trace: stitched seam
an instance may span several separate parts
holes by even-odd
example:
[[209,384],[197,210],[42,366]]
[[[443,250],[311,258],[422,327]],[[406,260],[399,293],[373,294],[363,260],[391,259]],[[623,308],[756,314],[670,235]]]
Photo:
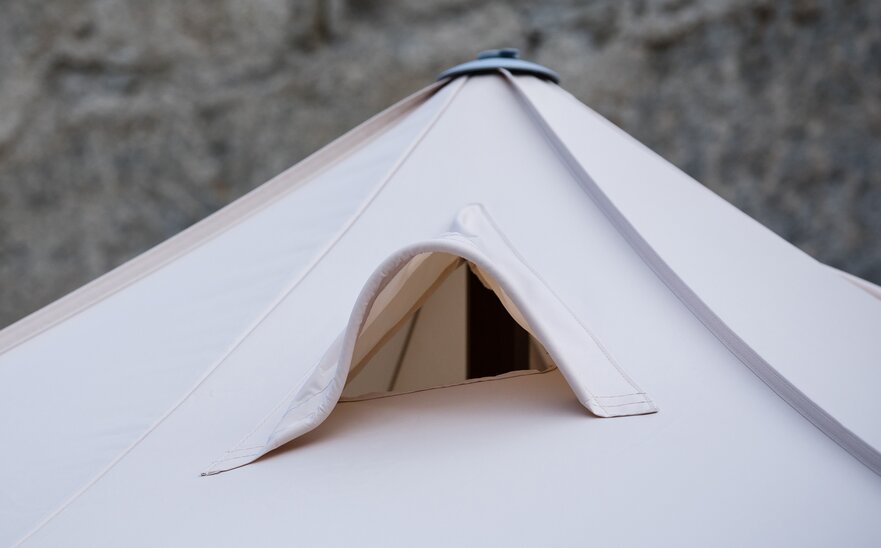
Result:
[[367,209],[400,167],[403,160],[409,157],[428,132],[438,121],[462,88],[467,79],[462,79],[429,122],[406,151],[401,159],[392,168],[390,174],[385,177],[373,194],[355,213],[345,227],[311,264],[293,285],[280,296],[270,307],[243,335],[221,359],[207,371],[187,393],[168,411],[133,443],[120,454],[105,468],[69,498],[59,507],[48,515],[36,526],[12,545],[17,546],[32,536],[67,508],[98,481],[108,473],[182,405],[186,402],[189,398],[226,360],[286,298],[312,271],[347,232]]
[[[396,394],[392,394],[360,400],[351,400],[342,403],[355,403],[377,399],[383,399],[391,397],[406,395],[432,390],[436,390],[446,388],[450,388],[458,386],[465,386],[479,382],[488,382],[506,380],[510,378],[516,378],[529,375],[522,375],[515,377],[509,377],[502,379],[489,379],[485,381],[477,381],[474,383],[463,383],[456,385],[437,387]],[[263,454],[259,452],[232,456],[214,461],[207,469],[211,470],[217,465],[222,463],[240,459],[246,459]],[[647,400],[641,400],[639,401],[617,404],[598,405],[604,409],[636,405],[649,404],[653,402]],[[257,446],[253,447],[240,449],[242,450],[249,449],[261,449],[266,446]],[[553,371],[549,369],[546,371],[537,371],[532,374],[541,374]]]
[[[120,276],[119,272],[132,269],[132,265],[145,262],[172,247],[161,243],[128,262],[102,275],[78,289],[17,322],[0,330],[0,356],[46,331],[92,307],[157,271],[219,236],[311,181],[361,148],[381,133],[383,122],[394,121],[406,115],[427,99],[427,92],[437,89],[430,86],[371,118],[331,143],[274,177],[263,185],[176,235],[168,241],[192,235],[195,240],[175,251],[169,251],[170,255],[151,266],[147,265],[145,270],[119,282],[119,286],[99,291],[100,285],[112,285],[114,276]],[[59,316],[28,332],[28,325],[36,321],[31,319],[48,315],[70,299],[77,298],[93,288],[97,295],[78,305],[74,304],[72,310],[55,312]],[[211,224],[219,224],[241,202],[255,201],[251,211],[240,205],[238,209],[244,209],[240,216],[227,220],[228,225],[220,225],[212,230]],[[336,157],[308,172],[309,168],[334,152],[339,153]],[[284,188],[282,178],[295,177],[302,177]],[[25,333],[14,340],[9,333],[21,330]],[[197,235],[200,230],[208,232],[202,236]]]
[[[598,342],[565,304],[560,299],[540,275],[529,265],[512,244],[505,236],[501,229],[487,212],[484,216],[509,250],[514,256],[548,291],[555,300],[572,316],[590,338],[598,345]],[[606,412],[604,405],[595,398],[599,397],[595,395],[589,386],[581,385],[581,387],[588,395],[594,405]],[[471,239],[463,237],[461,241],[468,243],[472,247],[473,247],[482,255],[481,251]],[[632,388],[639,390],[639,387],[630,382],[628,377],[623,376],[623,380],[632,386]],[[606,356],[613,365],[616,364],[607,353]],[[530,316],[528,305],[525,313]],[[620,368],[616,367],[620,373]]]
[[[552,150],[556,152],[569,172],[589,197],[594,202],[622,236],[633,247],[638,247],[612,217],[606,209],[587,187],[584,181],[585,176],[592,181],[587,173],[568,148],[556,134],[550,124],[515,79],[510,72],[505,69],[498,69],[509,83],[516,91],[518,96],[525,105],[539,126],[546,141]],[[612,364],[618,369],[620,374],[635,388],[640,389],[637,385],[613,359]],[[603,353],[607,353],[605,347],[597,339],[597,343]],[[628,220],[619,213],[620,217],[624,223],[629,224]],[[599,193],[608,200],[600,188]],[[582,326],[586,328],[576,316],[575,318]],[[636,248],[637,254],[641,256],[640,252]],[[576,165],[583,173],[578,172]]]
[[636,395],[645,395],[645,392],[634,392],[634,393],[606,396],[596,396],[594,397],[607,399],[618,398],[626,397]]
[[[387,186],[411,156],[447,110],[466,82],[467,78],[460,80],[458,87],[454,88],[450,95],[441,106],[438,111],[384,178],[378,187],[367,201],[359,209],[337,238],[317,258],[302,277],[283,295],[282,300],[300,284],[312,271],[367,210],[374,201]],[[302,386],[303,379],[307,379],[313,375],[322,362],[323,356],[312,368],[306,376],[300,378],[300,384],[295,384],[260,422],[260,423],[241,439],[232,451],[238,450],[237,446],[242,444],[267,421],[271,415],[289,399],[291,394]],[[326,392],[333,382],[333,377],[321,390],[293,408],[289,409],[282,415],[281,420],[287,417],[291,412]]]
[[[540,283],[550,292],[552,297],[568,312],[599,347],[603,348],[597,340],[560,299],[537,272],[532,268],[518,252],[489,214],[484,212],[483,217],[487,220],[509,250],[520,263],[537,278]],[[465,244],[476,251],[476,256],[483,257],[483,253],[473,240],[458,233],[448,233],[448,239]],[[588,386],[578,385],[587,393],[590,406],[594,406],[608,413],[607,407],[596,398],[613,398],[621,396],[596,396]],[[622,379],[633,388],[638,391],[624,396],[631,395],[644,394],[636,384],[616,366],[617,371],[621,374]],[[527,315],[527,322],[531,317],[529,305],[520,311]],[[610,355],[605,354],[612,364],[616,365]],[[455,250],[454,253],[462,254],[464,252]]]
[[[449,106],[464,84],[464,79],[462,84],[456,88],[439,111],[413,143],[402,158],[396,164],[385,178],[375,193],[368,202],[368,207],[373,200],[386,186],[422,140]],[[288,400],[291,394],[302,386],[303,380],[311,377],[320,366],[323,359],[323,356],[309,371],[307,374],[300,378],[300,383],[296,385],[283,396],[283,397],[252,431],[247,434],[237,445],[241,444],[251,435],[280,407]],[[324,393],[332,383],[332,378],[321,390],[294,408],[297,408]],[[293,409],[289,409],[281,418],[285,418]],[[358,213],[359,215],[366,211],[366,207]]]
[[[610,199],[558,136],[535,104],[507,70],[500,69],[543,131],[546,139],[587,195],[597,206],[636,253],[667,287],[730,352],[771,388],[774,392],[825,434],[877,474],[881,476],[881,452],[848,429],[827,411],[812,400],[763,358],[715,314],[713,310],[697,295],[646,240]],[[644,149],[658,156],[643,145]],[[551,136],[556,137],[556,144]]]
[[264,447],[260,445],[256,445],[258,446],[251,446],[238,448],[234,450],[227,451],[227,453],[232,453],[235,451],[242,451],[258,449]]
[[[346,400],[342,400],[338,403],[357,403],[408,395],[428,391],[439,390],[447,388],[453,388],[488,382],[496,382],[549,373],[557,370],[557,366],[553,366],[543,371],[532,370],[518,375],[503,377],[492,377],[481,379],[474,379],[460,383],[455,384],[396,393],[384,394],[374,397],[369,397]],[[222,459],[215,460],[208,468],[210,471],[216,465],[221,463],[239,459],[246,459],[252,457],[259,456],[263,453],[257,452],[241,455],[230,456]],[[285,416],[291,411],[304,405],[320,395],[320,392],[306,401],[291,409]],[[266,445],[241,448],[237,451],[243,451],[253,449],[262,449]],[[612,407],[637,404],[642,402],[635,402],[627,404],[612,405],[607,407]],[[231,453],[235,451],[229,451],[226,453]]]
[[252,457],[258,456],[262,453],[258,452],[248,454],[244,455],[234,456],[229,457],[213,461],[208,468],[209,471],[213,469],[217,465],[226,462],[239,459],[246,459]]
[[617,361],[608,351],[602,343],[559,296],[546,281],[523,257],[501,229],[492,217],[486,215],[487,220],[496,230],[502,240],[509,248],[514,255],[545,287],[560,305],[575,321],[597,346],[601,352],[616,369],[624,381],[636,390],[641,390],[639,386],[627,375]]
[[639,401],[626,403],[606,405],[605,407],[619,407],[644,404],[652,403],[648,400],[643,400]]
[[[235,444],[231,450],[225,451],[225,453],[230,453],[246,449],[239,447],[243,444],[273,416],[275,415],[277,410],[283,406],[289,399],[293,393],[301,388],[315,372],[323,360],[323,355],[312,368],[299,378],[285,394],[278,401],[261,419],[258,423]],[[259,447],[264,447],[265,445]]]
[[[488,219],[492,226],[502,239],[503,243],[507,245],[509,249],[520,262],[531,272],[535,275],[535,273],[526,262],[522,260],[508,240],[506,240],[497,225],[494,224],[487,212],[484,217]],[[476,252],[476,256],[482,257],[485,255],[482,251],[475,243],[472,239],[468,238],[463,235],[454,233],[450,236],[454,236],[456,242],[463,243],[474,249]],[[588,396],[591,401],[589,406],[595,406],[605,411],[605,409],[599,401],[596,401],[596,397],[588,386],[583,385],[579,385],[588,395]],[[530,319],[534,320],[528,306],[527,306],[521,311],[526,317],[527,323],[531,324]],[[556,297],[547,285],[545,283],[544,285],[555,299]],[[539,283],[544,283],[542,279],[538,277]],[[544,341],[540,341],[543,345],[547,346]],[[473,261],[478,263],[483,261]],[[559,363],[559,359],[554,361]],[[458,253],[462,253],[461,251],[457,251]],[[512,294],[516,296],[516,292]],[[639,388],[634,386],[633,386],[633,388]],[[452,237],[448,239],[453,239]]]

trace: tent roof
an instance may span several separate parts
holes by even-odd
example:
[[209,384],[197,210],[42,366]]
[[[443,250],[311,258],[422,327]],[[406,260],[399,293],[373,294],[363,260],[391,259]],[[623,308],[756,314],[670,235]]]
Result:
[[[410,97],[208,219],[42,311],[0,333],[0,430],[8,448],[0,458],[0,543],[150,545],[178,537],[182,543],[361,542],[444,544],[459,538],[508,543],[582,539],[680,539],[693,544],[743,544],[752,539],[881,539],[881,492],[875,471],[881,470],[881,402],[874,393],[881,380],[881,302],[870,292],[802,253],[667,163],[549,81],[502,72],[441,82]],[[225,459],[252,460],[270,449],[283,422],[311,404],[322,419],[337,401],[325,390],[348,357],[330,352],[373,297],[369,285],[389,278],[383,267],[405,250],[455,240],[474,247],[516,302],[551,324],[566,314],[546,305],[550,294],[609,354],[623,373],[661,409],[657,414],[601,419],[572,405],[600,382],[594,373],[575,379],[597,363],[567,352],[557,372],[339,406],[319,429],[257,462],[217,476],[199,477]],[[846,507],[818,505],[817,500],[848,500]],[[565,326],[542,331],[551,339]]]

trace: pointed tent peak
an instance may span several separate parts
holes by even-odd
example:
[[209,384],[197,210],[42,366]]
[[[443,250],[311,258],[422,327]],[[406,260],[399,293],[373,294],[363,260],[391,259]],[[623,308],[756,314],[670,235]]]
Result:
[[438,75],[437,80],[442,80],[448,78],[452,79],[464,75],[491,72],[500,69],[505,69],[518,74],[530,74],[557,83],[561,80],[558,73],[539,64],[521,59],[519,50],[515,48],[503,48],[499,49],[486,50],[479,53],[476,59],[453,67],[444,71]]

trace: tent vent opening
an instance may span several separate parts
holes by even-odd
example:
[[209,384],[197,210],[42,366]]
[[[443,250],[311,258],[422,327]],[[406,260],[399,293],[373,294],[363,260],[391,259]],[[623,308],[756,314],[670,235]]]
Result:
[[352,363],[341,401],[456,385],[488,377],[546,371],[554,366],[543,346],[514,317],[523,317],[497,296],[498,286],[474,265],[459,257],[443,253],[425,253],[415,257],[393,277],[376,298],[357,339]]

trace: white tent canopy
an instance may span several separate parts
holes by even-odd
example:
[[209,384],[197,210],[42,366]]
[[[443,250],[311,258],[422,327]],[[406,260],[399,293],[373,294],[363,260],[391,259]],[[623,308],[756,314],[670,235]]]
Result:
[[[548,80],[503,70],[446,79],[402,101],[221,211],[65,298],[0,332],[0,545],[265,545],[584,545],[743,545],[748,544],[879,545],[881,529],[881,289],[818,263],[733,207],[622,132]],[[337,403],[354,374],[381,367],[370,361],[457,268],[472,269],[548,359],[540,374],[518,374],[436,390]],[[428,349],[413,360],[441,370],[457,360]]]

